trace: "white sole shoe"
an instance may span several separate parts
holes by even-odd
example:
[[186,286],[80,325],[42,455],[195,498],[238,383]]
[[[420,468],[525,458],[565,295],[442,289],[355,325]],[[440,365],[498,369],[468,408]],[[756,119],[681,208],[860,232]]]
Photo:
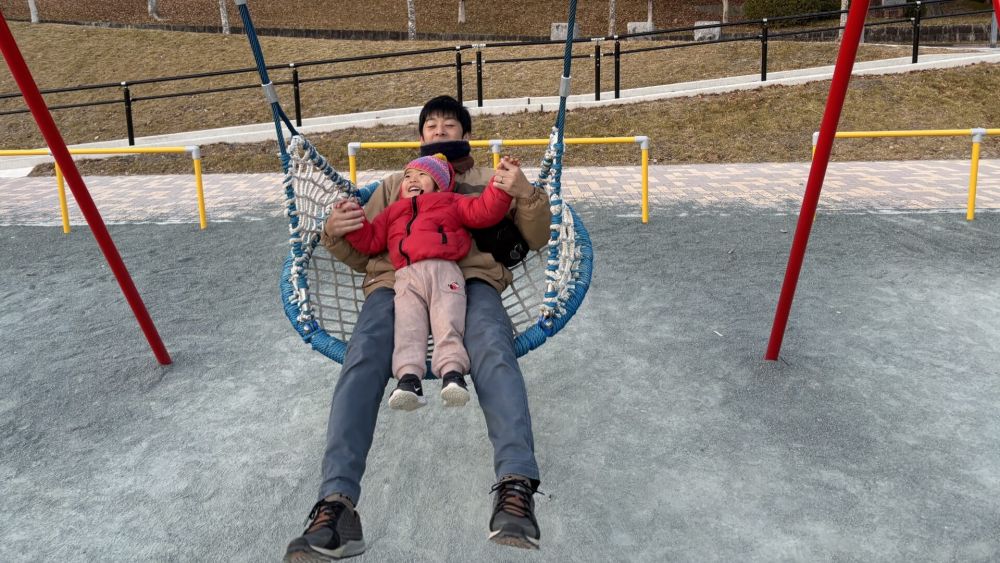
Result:
[[395,410],[412,411],[417,409],[427,404],[426,398],[418,395],[412,392],[396,389],[391,394],[388,403],[389,407]]

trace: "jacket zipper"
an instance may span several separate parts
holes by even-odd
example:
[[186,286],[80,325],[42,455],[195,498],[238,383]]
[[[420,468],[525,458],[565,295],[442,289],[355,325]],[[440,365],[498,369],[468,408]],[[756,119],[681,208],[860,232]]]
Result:
[[413,264],[410,257],[403,249],[403,242],[411,233],[411,228],[417,216],[418,209],[417,204],[417,195],[410,199],[413,212],[411,218],[407,223],[405,232],[407,236],[400,240],[399,245],[399,253],[405,258],[407,266]]
[[441,241],[442,245],[447,245],[447,237],[442,224],[438,227],[438,231],[441,235]]

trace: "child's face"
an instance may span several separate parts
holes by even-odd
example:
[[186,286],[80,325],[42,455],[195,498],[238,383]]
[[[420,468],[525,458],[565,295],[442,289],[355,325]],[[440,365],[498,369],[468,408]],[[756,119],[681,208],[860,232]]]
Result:
[[438,187],[431,176],[421,170],[413,169],[408,169],[404,172],[404,176],[401,184],[400,199],[406,199],[411,198],[424,193],[429,193],[439,191]]

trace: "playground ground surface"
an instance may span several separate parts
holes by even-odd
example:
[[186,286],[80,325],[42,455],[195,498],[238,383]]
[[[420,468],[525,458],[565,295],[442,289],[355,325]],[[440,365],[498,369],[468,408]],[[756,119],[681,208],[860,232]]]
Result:
[[[958,206],[866,201],[863,193],[820,208],[779,362],[762,360],[796,221],[797,203],[698,197],[655,199],[649,224],[641,225],[633,202],[581,197],[571,200],[592,234],[596,257],[592,287],[579,313],[560,335],[523,359],[545,496],[536,498],[543,550],[529,553],[488,543],[492,455],[478,403],[446,411],[432,394],[429,407],[413,413],[382,410],[359,504],[369,550],[357,561],[772,561],[776,560],[981,561],[1000,559],[1000,386],[996,385],[1000,308],[1000,214],[989,204],[969,223]],[[4,209],[0,233],[0,561],[244,560],[276,562],[315,501],[329,399],[340,367],[303,346],[283,316],[277,287],[288,230],[271,205],[250,202],[243,211],[200,232],[195,223],[143,223],[135,215],[110,229],[175,363],[158,367],[87,228],[77,223],[69,236],[47,218],[42,226]]]

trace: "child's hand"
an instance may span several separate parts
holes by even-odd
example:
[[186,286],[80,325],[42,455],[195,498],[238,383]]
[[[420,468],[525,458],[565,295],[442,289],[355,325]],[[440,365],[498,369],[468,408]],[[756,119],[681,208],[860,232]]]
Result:
[[528,181],[520,167],[520,161],[516,157],[504,156],[497,167],[494,176],[494,186],[515,198],[526,198],[532,195],[534,191],[532,184]]
[[364,211],[356,201],[348,199],[338,201],[334,204],[326,221],[325,228],[327,234],[333,237],[341,237],[362,227],[364,216]]
[[502,157],[501,158],[501,163],[506,162],[516,167],[520,167],[520,159],[514,156],[507,155]]

